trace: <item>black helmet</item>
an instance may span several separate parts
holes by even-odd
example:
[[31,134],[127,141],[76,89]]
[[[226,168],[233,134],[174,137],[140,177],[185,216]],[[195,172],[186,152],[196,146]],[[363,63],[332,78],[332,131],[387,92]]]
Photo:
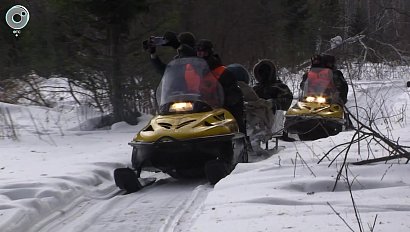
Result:
[[261,83],[265,83],[276,80],[276,68],[274,64],[271,60],[266,59],[262,59],[264,60],[261,60],[255,65],[253,69],[253,73],[255,77],[256,80]]
[[248,84],[249,84],[249,74],[247,70],[240,64],[231,64],[226,67],[226,68],[233,73],[237,81],[242,81]]
[[181,32],[178,36],[178,40],[181,44],[185,44],[193,48],[195,47],[196,39],[193,33],[189,32]]
[[196,50],[199,51],[204,51],[208,52],[209,55],[213,54],[214,50],[213,47],[213,43],[209,40],[205,39],[201,39],[201,41],[200,39],[196,46]]
[[178,40],[177,35],[176,33],[171,31],[168,31],[164,33],[163,37],[168,41],[164,46],[170,46],[176,49],[180,44],[180,42]]

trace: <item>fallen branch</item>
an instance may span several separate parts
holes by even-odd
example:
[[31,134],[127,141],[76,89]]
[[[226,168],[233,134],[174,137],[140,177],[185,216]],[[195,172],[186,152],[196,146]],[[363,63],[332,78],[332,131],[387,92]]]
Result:
[[[351,164],[356,165],[361,165],[373,163],[385,161],[391,160],[395,159],[404,158],[410,159],[410,153],[406,153],[408,154],[403,154],[391,156],[377,158],[365,160],[356,162],[352,162]],[[409,161],[408,159],[406,163],[410,162]]]

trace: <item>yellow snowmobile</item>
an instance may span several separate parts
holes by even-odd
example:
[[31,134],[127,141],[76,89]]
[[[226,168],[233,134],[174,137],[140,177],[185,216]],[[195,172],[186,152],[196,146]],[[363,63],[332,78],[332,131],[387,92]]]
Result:
[[289,109],[286,114],[285,127],[289,133],[297,134],[301,140],[313,140],[338,134],[342,129],[345,122],[343,106],[339,93],[333,81],[333,75],[332,70],[325,68],[312,68],[308,73],[307,78],[303,86],[298,102]]
[[192,57],[188,58],[175,59],[168,64],[163,77],[157,91],[157,99],[159,107],[159,114],[153,117],[150,121],[134,138],[129,144],[133,147],[131,161],[133,169],[127,168],[122,168],[114,170],[114,176],[117,186],[130,192],[138,191],[147,184],[151,184],[153,180],[146,181],[139,177],[142,169],[157,170],[166,173],[175,178],[186,178],[206,176],[210,183],[214,184],[231,172],[238,162],[248,162],[248,155],[245,146],[245,135],[239,132],[237,122],[230,112],[222,108],[224,95],[218,80],[211,72],[206,62],[200,58]]

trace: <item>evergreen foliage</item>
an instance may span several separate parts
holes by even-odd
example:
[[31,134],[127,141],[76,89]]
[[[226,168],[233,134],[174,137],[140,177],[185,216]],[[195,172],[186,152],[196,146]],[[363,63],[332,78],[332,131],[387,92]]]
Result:
[[[402,0],[385,1],[325,0],[244,0],[239,2],[232,0],[178,0],[174,1],[156,0],[3,0],[0,12],[2,19],[10,7],[17,4],[25,5],[29,10],[31,17],[28,26],[22,30],[21,36],[16,38],[3,19],[0,23],[0,87],[13,86],[13,81],[27,78],[30,74],[34,73],[46,78],[53,76],[61,76],[69,78],[72,84],[81,86],[95,93],[96,105],[100,110],[112,112],[116,121],[124,120],[135,125],[140,111],[148,113],[147,109],[155,109],[153,94],[161,77],[153,71],[147,53],[142,50],[140,43],[151,35],[160,36],[166,31],[191,31],[200,39],[205,38],[213,41],[217,52],[225,64],[240,63],[250,68],[261,58],[273,59],[279,67],[295,68],[315,53],[328,52],[352,59],[365,55],[365,59],[375,62],[393,61],[402,63],[409,61],[410,35],[408,28],[410,21],[410,4]],[[329,40],[336,36],[347,39],[358,34],[364,35],[360,42],[348,43],[337,49],[331,50]],[[168,47],[159,47],[157,50],[164,62],[169,61],[176,51]]]

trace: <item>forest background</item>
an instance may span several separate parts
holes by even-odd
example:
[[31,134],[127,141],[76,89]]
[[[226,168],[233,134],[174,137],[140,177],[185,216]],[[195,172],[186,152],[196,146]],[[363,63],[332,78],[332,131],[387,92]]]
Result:
[[[54,87],[53,91],[70,93],[80,106],[86,104],[99,110],[103,114],[111,114],[110,122],[125,121],[131,124],[137,124],[140,113],[155,113],[155,90],[161,77],[152,68],[148,55],[142,48],[142,41],[153,35],[161,36],[167,31],[181,32],[190,31],[199,39],[205,38],[214,41],[216,51],[222,58],[225,64],[240,63],[250,70],[259,59],[265,58],[272,59],[280,69],[296,73],[306,68],[310,57],[314,54],[323,53],[335,55],[340,66],[361,62],[393,65],[407,65],[410,61],[410,0],[251,0],[100,0],[38,0],[32,1],[2,0],[0,15],[5,15],[9,8],[17,4],[25,6],[30,11],[30,21],[17,38],[4,19],[0,21],[0,101],[12,103],[26,102],[52,107],[53,103],[44,98],[40,90],[41,83],[50,78],[65,78],[68,87],[60,88]],[[156,49],[166,63],[175,53],[174,49],[167,47],[163,47]],[[87,101],[74,97],[80,88]]]

